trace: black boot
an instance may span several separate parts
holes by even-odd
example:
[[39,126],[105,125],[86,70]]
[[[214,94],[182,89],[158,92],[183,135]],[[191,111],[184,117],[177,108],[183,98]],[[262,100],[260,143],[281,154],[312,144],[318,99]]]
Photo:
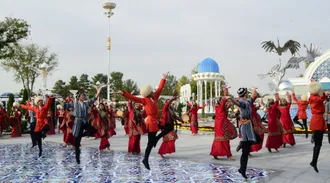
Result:
[[314,169],[318,174],[319,172],[317,167],[317,163],[321,147],[320,145],[315,145],[313,151],[313,158],[311,163],[310,164]]
[[75,152],[76,160],[77,164],[80,164],[80,147],[75,147]]
[[43,156],[42,155],[42,150],[39,150],[39,157]]
[[312,134],[311,141],[312,145],[314,142],[314,134]]
[[283,146],[284,149],[286,147],[286,143],[284,143]]
[[149,164],[148,159],[143,159],[142,163],[143,163],[146,169],[150,170],[150,168]]
[[237,146],[236,151],[239,152],[242,148],[243,145],[241,141],[240,144]]
[[243,157],[241,156],[240,162],[241,166],[239,170],[238,171],[246,180],[247,178],[246,172],[247,166],[247,164],[248,158]]
[[330,145],[330,137],[328,137],[328,141]]

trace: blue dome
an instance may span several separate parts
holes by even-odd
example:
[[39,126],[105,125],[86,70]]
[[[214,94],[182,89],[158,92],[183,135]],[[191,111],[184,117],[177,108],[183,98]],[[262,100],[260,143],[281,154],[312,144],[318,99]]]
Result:
[[208,72],[215,73],[219,73],[219,68],[218,64],[214,60],[210,58],[207,58],[205,59],[201,62],[200,63],[198,66],[198,73],[204,73]]

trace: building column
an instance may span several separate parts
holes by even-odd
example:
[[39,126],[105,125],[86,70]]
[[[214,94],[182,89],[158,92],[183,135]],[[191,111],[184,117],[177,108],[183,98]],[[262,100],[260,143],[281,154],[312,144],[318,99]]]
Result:
[[213,81],[211,81],[210,84],[210,109],[209,110],[211,113],[215,112],[213,110],[213,94],[212,96],[213,88],[212,90],[213,85]]
[[209,106],[207,104],[207,82],[208,81],[204,80],[205,92],[204,104],[206,104],[206,108],[205,106],[204,110],[205,108],[204,112],[207,113],[208,113],[208,108]]
[[215,87],[215,99],[219,98],[218,97],[218,82],[216,81],[214,81]]

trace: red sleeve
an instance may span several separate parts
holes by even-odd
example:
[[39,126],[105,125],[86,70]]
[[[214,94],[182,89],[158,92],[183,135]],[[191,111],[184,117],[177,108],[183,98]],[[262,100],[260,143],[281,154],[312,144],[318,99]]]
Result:
[[47,100],[45,106],[43,108],[47,109],[47,110],[51,107],[52,103],[52,98],[47,98]]
[[191,104],[187,101],[187,103],[186,101],[187,106],[191,107],[193,105]]
[[169,101],[164,103],[166,104],[164,105],[162,110],[163,112],[167,110],[171,102]]
[[292,99],[298,104],[298,101],[295,94],[293,93],[292,95]]
[[22,104],[19,106],[24,109],[34,111],[35,113],[35,111],[34,107]]
[[132,102],[128,102],[128,109],[129,111],[133,111],[133,107]]
[[134,96],[131,94],[127,92],[123,92],[123,96],[128,99],[133,101],[136,102],[140,103],[144,105],[146,104],[146,102],[144,98],[141,98]]
[[206,106],[206,104],[202,105],[204,106],[198,106],[198,109],[204,109]]
[[154,98],[158,99],[164,87],[166,80],[165,79],[161,79],[161,80],[156,91],[154,95]]

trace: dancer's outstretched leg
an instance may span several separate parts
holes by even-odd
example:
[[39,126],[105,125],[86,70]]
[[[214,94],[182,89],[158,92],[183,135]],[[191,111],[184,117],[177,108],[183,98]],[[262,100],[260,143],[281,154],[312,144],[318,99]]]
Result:
[[42,155],[43,150],[42,149],[42,142],[41,133],[40,132],[35,134],[37,143],[38,144],[39,152],[39,157],[43,156]]

